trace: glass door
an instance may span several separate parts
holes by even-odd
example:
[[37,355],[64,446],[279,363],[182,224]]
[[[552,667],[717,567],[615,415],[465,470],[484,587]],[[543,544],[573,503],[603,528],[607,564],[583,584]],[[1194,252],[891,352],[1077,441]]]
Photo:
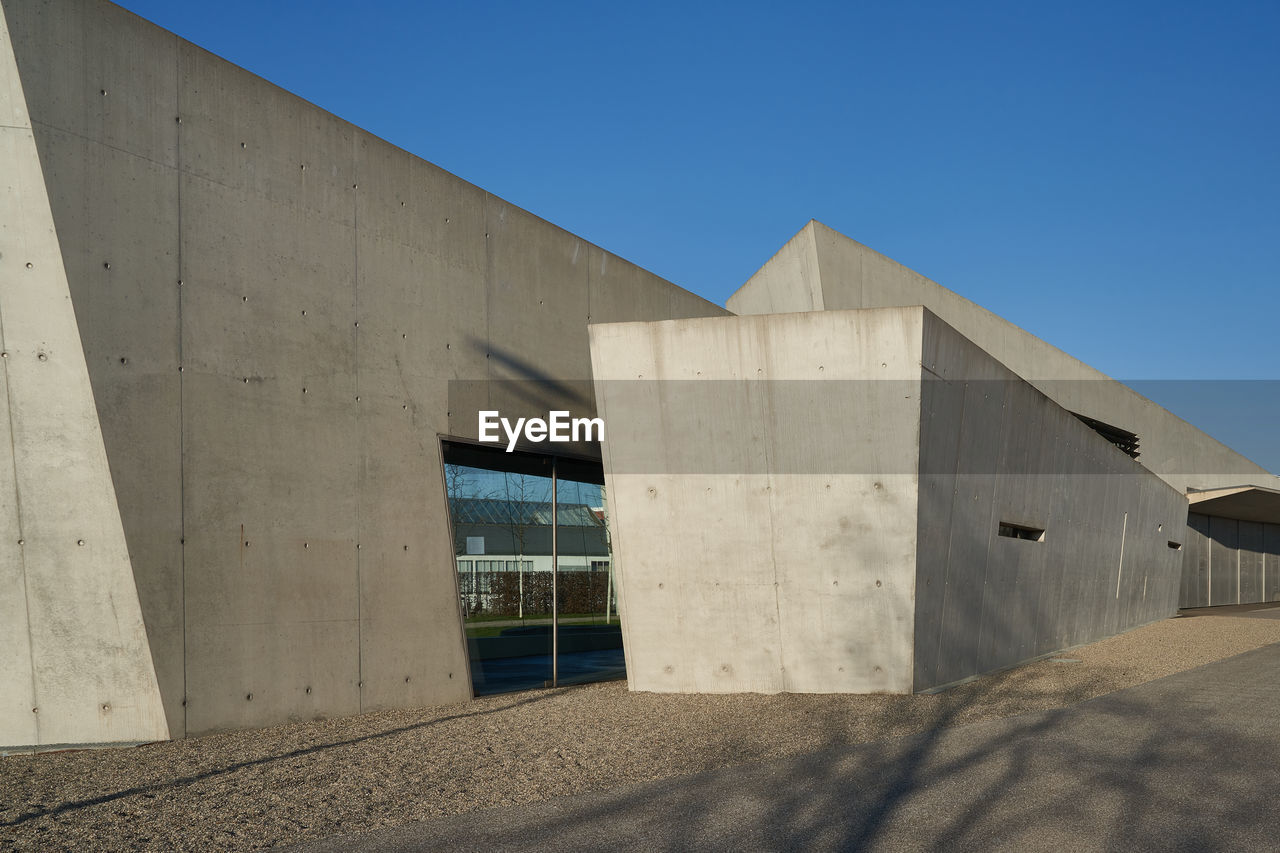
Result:
[[444,441],[445,479],[454,540],[459,600],[464,619],[474,692],[483,695],[625,676],[602,475],[599,463],[530,453],[513,453]]

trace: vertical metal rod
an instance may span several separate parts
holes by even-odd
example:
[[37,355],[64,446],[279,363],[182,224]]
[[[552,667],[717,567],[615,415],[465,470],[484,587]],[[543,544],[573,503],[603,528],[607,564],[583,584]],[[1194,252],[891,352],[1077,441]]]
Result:
[[1128,513],[1124,512],[1124,522],[1122,530],[1122,539],[1120,549],[1120,553],[1115,598],[1119,600],[1125,546],[1125,542],[1127,537],[1127,521]]
[[558,497],[556,459],[552,456],[552,473],[551,477],[552,493],[552,609],[552,672],[551,687],[558,687],[558,589],[557,585],[558,565],[558,544],[557,540],[558,522]]

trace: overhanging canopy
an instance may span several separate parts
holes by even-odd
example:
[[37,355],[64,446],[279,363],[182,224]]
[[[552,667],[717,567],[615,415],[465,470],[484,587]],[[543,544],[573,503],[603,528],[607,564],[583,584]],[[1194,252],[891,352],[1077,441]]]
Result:
[[1253,485],[1238,486],[1202,491],[1192,491],[1187,494],[1191,512],[1212,516],[1259,522],[1280,524],[1280,490]]

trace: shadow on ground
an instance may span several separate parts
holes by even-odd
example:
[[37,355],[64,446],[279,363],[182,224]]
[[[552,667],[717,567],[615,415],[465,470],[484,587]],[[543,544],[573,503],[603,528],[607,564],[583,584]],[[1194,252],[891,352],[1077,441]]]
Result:
[[727,849],[884,850],[1043,849],[1177,850],[1272,849],[1280,833],[1280,752],[1274,735],[1280,722],[1280,646],[1273,646],[1068,708],[947,729],[967,703],[957,697],[930,731],[893,741],[827,748],[801,757],[762,762],[522,808],[479,812],[453,819],[306,846],[304,850],[571,849]]

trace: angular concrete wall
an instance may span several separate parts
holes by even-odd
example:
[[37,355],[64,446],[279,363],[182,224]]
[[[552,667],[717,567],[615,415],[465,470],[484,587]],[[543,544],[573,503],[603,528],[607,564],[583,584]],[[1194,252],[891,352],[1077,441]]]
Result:
[[825,308],[824,296],[816,243],[818,230],[810,225],[799,232],[787,243],[736,292],[731,297],[731,310],[740,315],[819,311]]
[[0,746],[45,748],[74,744],[150,741],[169,737],[119,513],[55,227],[4,11],[0,11],[0,257],[0,489]]
[[[915,606],[915,690],[934,687],[1074,645],[1093,641],[1176,613],[1183,555],[1168,543],[1182,538],[1187,499],[928,311],[924,329],[919,517],[919,561]],[[1042,530],[1043,542],[998,535],[1002,522]]]
[[[490,404],[489,379],[590,380],[587,322],[722,314],[723,310],[505,202],[106,2],[0,0],[8,15],[73,300],[169,726],[175,735],[382,708],[460,701],[470,696],[439,453],[439,435],[475,438],[475,411]],[[544,399],[504,398],[504,415],[543,413]],[[475,381],[470,406],[450,409],[450,382]]]
[[[924,308],[918,307],[768,315],[661,323],[592,326],[597,398],[610,426],[604,453],[631,688],[661,691],[905,692],[931,688],[1163,618],[1176,612],[1182,554],[1168,545],[1184,526],[1187,499]],[[999,535],[1004,524],[1040,530],[1043,542]]]
[[1272,482],[1275,478],[1265,470],[1159,406],[1080,361],[970,301],[898,263],[817,222],[810,222],[788,245],[727,301],[729,308],[738,313],[823,309],[833,310],[922,304],[1003,364],[1065,408],[1137,433],[1141,441],[1141,463],[1181,491],[1247,482]]
[[916,547],[916,475],[923,310],[916,308],[858,312],[814,313],[592,326],[591,341],[597,399],[608,426],[604,464],[630,688],[662,692],[910,692]]

